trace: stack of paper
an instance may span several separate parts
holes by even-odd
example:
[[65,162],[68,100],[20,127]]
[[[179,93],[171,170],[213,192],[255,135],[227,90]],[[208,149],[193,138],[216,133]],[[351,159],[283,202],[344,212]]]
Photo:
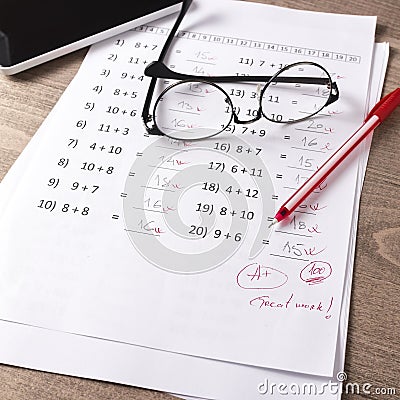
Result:
[[[344,360],[358,205],[369,145],[365,142],[289,220],[271,233],[266,228],[277,207],[361,124],[367,110],[380,96],[388,54],[388,45],[374,46],[375,18],[306,12],[250,3],[202,0],[193,4],[168,55],[168,65],[177,71],[200,75],[271,75],[288,63],[307,60],[319,63],[329,71],[339,87],[340,99],[317,117],[291,125],[274,124],[263,119],[251,125],[232,125],[229,130],[214,138],[196,142],[183,142],[146,135],[139,116],[150,80],[142,75],[146,65],[157,58],[175,15],[92,47],[73,81],[0,186],[0,336],[10,345],[0,350],[0,361],[20,366],[116,382],[209,399],[256,399],[266,394],[278,397],[302,394],[325,399],[340,399],[340,383]],[[256,108],[256,85],[224,85],[243,117]],[[317,284],[310,285],[306,274],[318,274]],[[161,81],[158,90],[173,82]]]

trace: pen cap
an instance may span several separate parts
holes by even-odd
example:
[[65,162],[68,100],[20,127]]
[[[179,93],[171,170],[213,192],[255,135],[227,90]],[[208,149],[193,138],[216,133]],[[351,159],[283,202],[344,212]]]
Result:
[[394,110],[400,103],[400,88],[398,88],[393,91],[380,100],[373,108],[368,115],[367,119],[374,115],[378,116],[381,121],[385,120]]

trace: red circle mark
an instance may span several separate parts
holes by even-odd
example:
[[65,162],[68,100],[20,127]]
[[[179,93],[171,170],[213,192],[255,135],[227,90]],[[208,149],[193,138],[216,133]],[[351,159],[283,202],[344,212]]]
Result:
[[236,278],[238,286],[244,289],[275,289],[280,287],[284,285],[288,280],[288,276],[284,273],[274,268],[270,267],[264,266],[258,263],[253,263],[246,266],[238,273]]
[[328,262],[322,261],[314,261],[305,266],[300,273],[300,278],[305,282],[311,285],[322,283],[323,281],[331,275],[332,271],[332,267]]

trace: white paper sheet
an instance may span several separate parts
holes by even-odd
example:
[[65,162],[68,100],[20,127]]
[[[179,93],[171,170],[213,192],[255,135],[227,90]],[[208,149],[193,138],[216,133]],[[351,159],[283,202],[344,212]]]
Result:
[[[143,360],[138,356],[138,352],[131,351],[127,349],[137,349],[141,352],[141,347],[124,345],[125,349],[121,354],[114,350],[121,345],[99,340],[78,337],[64,334],[31,327],[27,327],[3,322],[0,332],[3,343],[7,343],[8,347],[2,347],[1,361],[11,364],[75,375],[115,381],[120,381],[122,375],[128,370],[133,374],[123,383],[148,387],[154,387],[138,376],[140,371],[147,370],[143,367],[152,365],[149,359],[145,354]],[[13,186],[18,180],[18,174],[23,172],[24,166],[28,165],[29,157],[34,151],[33,147],[41,135],[36,135],[29,145],[29,152],[28,148],[14,166],[7,178],[0,186],[1,193],[0,200],[4,202],[12,190]],[[156,389],[167,389],[160,382],[160,377],[166,377],[176,392],[177,387],[185,386],[185,382],[179,378],[179,374],[170,375],[168,369],[155,378],[159,383]],[[98,364],[92,355],[96,353],[104,355],[106,361],[100,365],[103,372],[95,371],[94,366]],[[344,292],[345,308],[348,308],[349,301],[349,289],[351,285],[351,275],[346,277],[347,287]],[[203,384],[207,381],[206,373],[214,362],[205,360],[199,362],[206,362],[208,366],[200,372]],[[123,360],[136,360],[135,368],[126,369],[126,364]],[[205,396],[205,391],[193,392],[196,385],[191,382],[191,388],[188,393]],[[215,369],[206,386],[210,389],[211,382],[221,382],[221,379],[214,379]],[[342,345],[338,345],[338,353],[344,354],[345,337],[341,339]],[[231,382],[243,382],[243,374],[235,376]],[[67,354],[59,355],[59,348],[69,349]],[[349,264],[352,265],[353,251],[349,251]],[[214,398],[235,398],[227,395],[225,393]],[[345,325],[340,331],[345,336],[347,329],[347,321]],[[387,57],[383,54],[382,68],[385,68]],[[170,354],[171,360],[182,358],[182,356]],[[118,360],[117,365],[113,365],[110,369],[106,367],[112,364],[112,360]],[[235,366],[242,370],[246,368],[257,371],[257,368]],[[281,382],[283,373],[276,378],[275,382]],[[246,393],[246,398],[253,398],[248,395],[254,390],[253,386],[250,391]],[[93,360],[93,363],[84,364],[82,360]],[[28,343],[31,347],[25,350],[22,345]],[[96,348],[92,354],[89,349],[93,344]],[[72,354],[75,358],[71,363],[67,362]],[[110,354],[105,350],[111,346],[113,350]],[[178,382],[172,383],[172,378],[177,378]],[[223,387],[231,387],[225,381]],[[346,315],[347,310],[343,309],[342,315]],[[372,77],[380,77],[377,72]],[[155,352],[163,356],[164,352]],[[176,370],[175,363],[171,370]],[[374,86],[370,92],[375,93]],[[146,350],[151,354],[154,350]],[[267,375],[267,370],[263,370],[264,374]],[[258,377],[260,383],[263,377]],[[54,343],[54,347],[48,345]],[[105,354],[109,354],[108,360]],[[161,364],[158,360],[155,364]],[[192,370],[190,376],[194,376]],[[146,377],[151,376],[147,372]],[[361,168],[362,174],[365,169]],[[184,364],[186,370],[188,365]],[[232,376],[225,374],[222,376]],[[384,46],[379,47],[383,50]],[[256,380],[252,386],[256,384]]]
[[[341,295],[340,290],[346,263],[347,247],[329,243],[329,251],[335,254],[340,248],[339,257],[329,254],[328,260],[334,259],[338,266],[336,278],[325,281],[321,289],[314,287],[310,300],[315,302],[315,292],[328,298],[337,298],[332,309],[332,317],[328,319],[318,318],[311,312],[301,314],[301,321],[309,323],[309,329],[321,328],[321,338],[316,338],[315,351],[327,347],[326,356],[314,359],[308,355],[309,366],[304,363],[310,348],[298,343],[304,343],[309,332],[303,329],[295,341],[293,335],[298,325],[296,311],[288,313],[288,318],[272,314],[274,323],[281,329],[271,333],[267,331],[261,318],[266,318],[268,323],[269,313],[257,312],[248,306],[249,296],[235,286],[226,287],[225,296],[221,294],[221,284],[225,286],[226,270],[219,268],[203,274],[194,276],[169,274],[150,265],[143,269],[136,260],[135,271],[132,267],[136,256],[121,224],[110,221],[112,210],[121,211],[121,205],[115,195],[121,190],[130,165],[129,157],[121,161],[126,169],[110,183],[104,176],[97,179],[116,198],[102,198],[103,202],[111,200],[108,213],[99,211],[95,222],[93,217],[90,224],[77,224],[76,220],[61,219],[57,216],[63,230],[62,245],[51,244],[55,217],[50,213],[46,215],[38,213],[37,204],[32,208],[32,199],[42,200],[44,172],[51,171],[52,163],[61,161],[60,153],[66,153],[64,140],[69,138],[73,121],[77,123],[75,114],[71,111],[71,118],[67,117],[68,130],[57,135],[50,136],[51,121],[45,126],[47,138],[39,151],[56,155],[49,164],[34,162],[13,199],[12,206],[1,223],[8,227],[4,234],[11,240],[2,254],[1,266],[7,265],[10,259],[16,260],[17,244],[23,243],[25,252],[18,269],[2,271],[3,278],[10,278],[3,292],[3,300],[9,308],[2,311],[4,318],[67,331],[80,333],[177,351],[248,363],[328,375],[332,373]],[[369,49],[357,48],[358,53],[348,52],[360,59],[360,64],[341,64],[341,68],[352,74],[356,71],[363,71],[351,77],[351,84],[346,81],[342,72],[334,72],[343,78],[343,94],[346,87],[359,87],[364,94],[368,87],[363,80],[368,79],[369,71],[363,63],[369,59]],[[73,92],[86,82],[93,86],[83,68],[69,90],[70,97],[65,96],[58,110],[78,108]],[[87,74],[99,65],[108,48],[100,45],[93,50],[85,65]],[[348,168],[350,173],[346,177],[332,180],[329,184],[335,192],[340,185],[355,185],[356,168]],[[46,254],[37,255],[37,242],[30,247],[32,233],[51,250]],[[223,266],[245,265],[246,253],[240,251]],[[128,144],[138,146],[132,153],[145,148],[150,141],[139,136],[136,141],[131,140]],[[211,297],[216,310],[208,321],[204,319],[205,311],[211,304],[202,302]],[[73,178],[72,185],[76,182],[77,167],[71,173],[65,169],[59,173],[64,181]],[[341,213],[347,226],[346,231],[350,231],[352,207]],[[258,343],[265,342],[267,337],[273,351],[261,353]],[[347,98],[356,101],[352,112],[363,109],[362,96],[357,100],[351,97],[351,93]],[[26,294],[32,305],[31,309],[26,307],[26,299],[14,297],[20,289]],[[71,196],[67,198],[75,201],[88,198],[89,209],[99,204],[83,195],[78,199]],[[231,300],[239,300],[233,310],[221,301],[224,297]],[[284,340],[288,340],[288,351],[282,355],[278,350]],[[85,253],[87,260],[82,266],[81,246],[94,250]],[[80,240],[86,241],[85,230],[96,240],[87,242],[82,246]],[[368,19],[365,29],[373,36],[372,20]],[[46,276],[45,287],[31,278]],[[217,335],[214,327],[219,317],[224,318]],[[69,281],[69,285],[65,286],[57,281],[60,275]],[[347,133],[351,123],[355,124],[360,121],[348,121],[343,117]],[[183,319],[172,321],[168,309]],[[29,260],[33,255],[45,263],[38,265],[36,258],[31,266]],[[281,297],[287,300],[293,292],[293,286]],[[191,17],[196,19],[201,15],[199,5]],[[202,292],[201,288],[207,288],[207,297],[192,295]],[[279,264],[291,268],[291,261],[279,260]],[[357,25],[353,18],[347,17],[352,30]],[[293,58],[283,52],[279,56],[286,61]],[[277,187],[277,193],[284,198],[284,187]],[[28,186],[31,194],[30,198],[22,197]],[[241,268],[234,267],[235,271],[230,278],[236,278]],[[133,42],[138,37],[130,33],[126,38]],[[296,349],[296,358],[289,357],[290,349]],[[270,245],[279,251],[283,242]],[[328,285],[332,291],[329,297],[325,295]],[[273,175],[279,175],[273,169],[276,165],[269,166]],[[147,307],[138,307],[138,301],[144,302]],[[307,296],[307,291],[296,288],[303,295]],[[194,338],[204,341],[193,345]],[[122,75],[124,66],[119,66],[118,72]],[[166,326],[170,329],[160,332],[161,326]],[[333,60],[322,60],[328,64],[334,64]],[[57,265],[57,279],[54,273],[54,265]],[[13,235],[18,233],[18,241],[13,240]],[[65,293],[64,303],[58,302]],[[322,222],[331,223],[328,216]],[[51,187],[45,195],[53,194]],[[44,184],[50,183],[51,177],[45,180]],[[164,289],[168,296],[160,296]],[[77,236],[77,225],[82,236]],[[102,106],[109,107],[106,99]],[[150,325],[154,333],[147,331]],[[126,55],[121,47],[121,56]],[[367,21],[357,17],[356,21]],[[334,137],[330,148],[334,148]],[[73,250],[65,255],[66,249]],[[36,293],[33,297],[30,287]],[[342,142],[337,137],[336,144]],[[107,232],[107,240],[102,232]],[[112,146],[116,146],[115,137]],[[280,9],[270,8],[275,12]],[[169,296],[172,291],[176,296]],[[134,314],[134,319],[127,317]],[[199,322],[198,315],[203,316]],[[163,310],[159,309],[162,302]],[[75,246],[70,245],[75,240]],[[339,113],[335,108],[334,114]]]

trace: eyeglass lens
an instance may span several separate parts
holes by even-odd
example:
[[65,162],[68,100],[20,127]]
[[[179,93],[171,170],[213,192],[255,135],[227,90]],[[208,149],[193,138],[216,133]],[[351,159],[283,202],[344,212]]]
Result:
[[[262,93],[261,102],[261,107],[264,117],[271,121],[278,122],[294,122],[308,117],[320,111],[326,104],[329,98],[331,91],[331,80],[327,72],[318,65],[305,63],[290,66],[283,70],[266,86]],[[292,83],[290,78],[295,78]]]
[[225,93],[218,86],[199,81],[192,81],[188,82],[181,82],[168,88],[161,95],[155,104],[154,121],[160,131],[166,135],[176,139],[193,140],[212,136],[221,132],[228,126],[232,118],[231,102]]

